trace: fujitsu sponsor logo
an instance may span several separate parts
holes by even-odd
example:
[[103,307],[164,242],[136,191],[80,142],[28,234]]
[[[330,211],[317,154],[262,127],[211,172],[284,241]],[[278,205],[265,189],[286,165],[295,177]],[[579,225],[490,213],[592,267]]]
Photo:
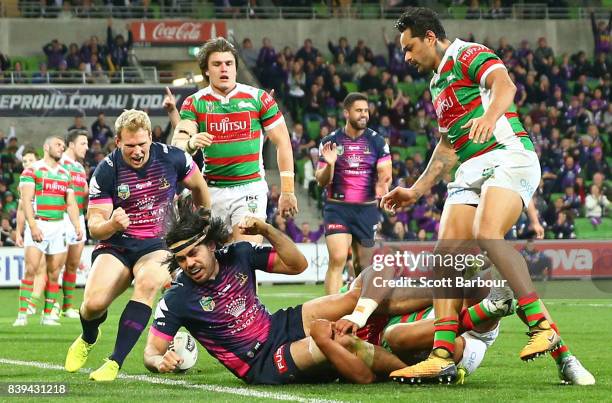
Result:
[[482,52],[487,50],[487,48],[481,45],[476,45],[469,48],[464,52],[460,58],[460,62],[465,62],[469,60],[478,54]]
[[453,99],[446,97],[443,99],[439,99],[441,98],[440,96],[436,102],[436,108],[435,106],[436,114],[440,119],[442,117],[444,113],[448,111],[454,106]]
[[250,116],[249,112],[235,112],[237,113],[221,114],[209,114],[207,120],[207,131],[213,135],[217,135],[221,137],[219,140],[230,140],[239,138],[250,133]]
[[153,40],[160,41],[197,41],[200,37],[200,30],[201,26],[199,23],[185,22],[180,25],[167,25],[163,21],[155,26],[152,34]]
[[281,345],[274,354],[274,362],[276,366],[279,373],[285,373],[288,369],[284,356],[284,351],[285,345]]
[[44,184],[44,190],[47,191],[53,191],[66,192],[68,187],[64,184],[56,181],[45,181]]

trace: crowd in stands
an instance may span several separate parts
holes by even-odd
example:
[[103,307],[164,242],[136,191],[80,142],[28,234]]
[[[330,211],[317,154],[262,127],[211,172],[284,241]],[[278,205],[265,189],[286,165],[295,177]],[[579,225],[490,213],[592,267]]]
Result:
[[[0,53],[0,83],[29,84],[74,84],[85,83],[106,84],[119,81],[119,72],[121,68],[129,66],[129,53],[133,43],[133,38],[129,25],[126,26],[127,32],[127,40],[123,34],[114,34],[112,27],[112,20],[108,19],[106,43],[102,43],[97,36],[93,35],[79,46],[76,42],[70,43],[68,46],[57,39],[53,39],[42,47],[42,53],[46,57],[36,66],[25,67],[22,60],[17,59],[12,62],[7,56]],[[27,71],[36,67],[38,71]]]
[[[255,71],[264,87],[275,91],[276,96],[282,99],[294,123],[290,130],[297,171],[305,189],[321,206],[323,197],[314,178],[318,156],[317,148],[321,139],[344,124],[340,104],[348,92],[357,90],[368,95],[370,108],[369,126],[384,136],[392,150],[393,186],[411,186],[422,173],[439,137],[434,109],[426,78],[404,62],[397,35],[392,41],[383,30],[387,54],[375,54],[363,39],[351,45],[345,37],[326,44],[332,57],[328,58],[308,38],[297,51],[288,46],[274,47],[269,38],[264,38],[260,48],[256,49],[248,37],[241,42],[241,54],[247,65]],[[582,49],[574,54],[557,54],[549,47],[545,38],[537,38],[534,48],[529,40],[524,40],[515,48],[504,37],[493,43],[486,39],[482,41],[503,60],[517,88],[515,100],[525,127],[533,141],[540,159],[543,176],[534,198],[541,222],[549,238],[568,239],[576,237],[575,220],[587,219],[592,229],[597,229],[607,217],[612,191],[610,184],[612,147],[610,136],[612,129],[611,43],[605,36],[610,30],[610,25],[593,23],[595,38],[595,55],[591,60]],[[393,216],[384,215],[379,233],[384,240],[435,240],[446,193],[446,185],[451,179],[450,174],[413,208],[407,208]],[[531,238],[535,232],[524,214],[507,238]],[[270,221],[280,228],[290,227],[274,210],[274,194],[270,195]]]

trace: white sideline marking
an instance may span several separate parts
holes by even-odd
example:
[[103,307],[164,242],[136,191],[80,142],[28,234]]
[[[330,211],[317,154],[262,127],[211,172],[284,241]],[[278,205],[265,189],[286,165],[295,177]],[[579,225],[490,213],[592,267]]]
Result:
[[[341,403],[341,401],[307,398],[285,393],[272,392],[252,390],[246,388],[236,387],[231,387],[203,384],[195,384],[180,380],[176,380],[146,375],[130,375],[119,373],[118,378],[132,381],[136,381],[154,384],[170,385],[203,390],[211,392],[237,395],[245,397],[249,397],[308,403]],[[0,358],[0,364],[6,364],[30,367],[51,370],[65,371],[63,366],[43,362],[31,361],[24,361]],[[78,372],[87,373],[91,372],[91,369],[82,369]]]

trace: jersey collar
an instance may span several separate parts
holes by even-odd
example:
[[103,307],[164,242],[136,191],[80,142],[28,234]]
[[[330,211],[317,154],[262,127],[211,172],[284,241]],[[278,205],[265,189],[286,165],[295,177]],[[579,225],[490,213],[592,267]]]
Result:
[[206,92],[219,100],[223,103],[228,103],[231,98],[238,92],[240,85],[239,83],[236,83],[236,87],[225,96],[223,96],[217,93],[213,90],[211,85],[210,84],[207,88],[206,86]]
[[440,63],[436,71],[436,74],[439,75],[441,74],[441,71],[445,64],[447,60],[455,51],[460,46],[465,43],[465,42],[460,39],[456,38],[446,50]]

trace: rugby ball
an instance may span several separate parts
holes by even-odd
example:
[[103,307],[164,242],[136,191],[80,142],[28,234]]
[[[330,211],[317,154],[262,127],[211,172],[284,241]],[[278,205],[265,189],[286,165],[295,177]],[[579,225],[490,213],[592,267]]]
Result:
[[180,372],[185,371],[191,368],[196,364],[198,357],[198,350],[195,338],[188,333],[184,332],[178,332],[175,336],[168,349],[177,353],[182,358],[183,362],[177,368],[176,372]]

